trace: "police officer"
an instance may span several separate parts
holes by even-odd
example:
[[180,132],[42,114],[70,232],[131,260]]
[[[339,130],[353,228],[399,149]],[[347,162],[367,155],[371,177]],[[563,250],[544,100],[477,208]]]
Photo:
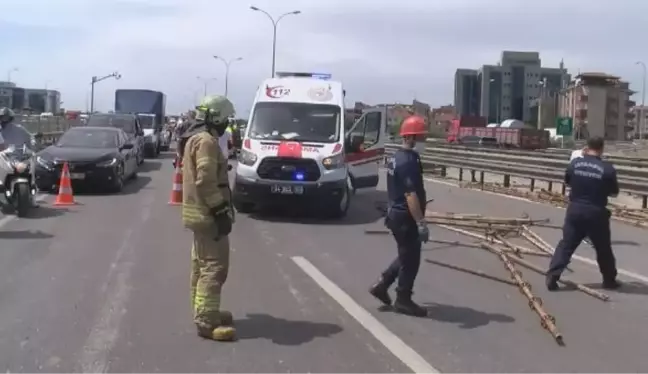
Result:
[[376,284],[371,287],[369,292],[386,306],[392,304],[388,289],[398,278],[397,295],[393,307],[396,312],[421,317],[426,316],[427,311],[412,301],[412,292],[415,279],[419,270],[421,254],[421,244],[429,240],[429,232],[425,218],[426,193],[424,187],[419,151],[425,148],[425,141],[427,133],[427,127],[423,118],[418,116],[410,116],[403,121],[400,130],[400,134],[403,139],[402,148],[396,151],[387,161],[388,174],[387,179],[387,186],[389,201],[385,224],[392,233],[397,245],[398,256],[384,272]]
[[218,137],[224,133],[227,123],[227,118],[235,113],[232,103],[223,96],[206,96],[199,106],[195,122],[183,134],[179,144],[179,152],[182,156],[183,180],[183,194],[182,217],[184,226],[193,232],[191,291],[191,296],[194,312],[194,320],[199,337],[221,341],[230,341],[235,339],[232,314],[221,309],[221,290],[228,276],[230,247],[229,237],[234,219],[227,169],[227,161],[218,145]]
[[604,140],[600,137],[595,137],[588,140],[587,146],[583,151],[583,156],[573,159],[566,170],[565,182],[571,188],[567,210],[563,227],[563,238],[558,244],[552,258],[546,279],[546,286],[551,291],[558,289],[558,280],[569,263],[574,252],[583,239],[589,238],[596,252],[597,261],[603,280],[603,287],[607,289],[614,289],[620,286],[616,279],[617,273],[615,258],[611,246],[610,219],[611,213],[607,209],[608,197],[617,195],[619,191],[616,170],[611,164],[601,159],[604,147]]

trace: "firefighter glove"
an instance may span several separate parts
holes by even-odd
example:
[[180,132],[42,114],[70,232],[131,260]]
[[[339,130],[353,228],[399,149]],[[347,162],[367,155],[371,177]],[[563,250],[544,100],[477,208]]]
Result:
[[232,230],[233,223],[230,214],[229,207],[218,207],[212,209],[211,212],[217,227],[217,232],[218,238],[226,236],[230,234]]

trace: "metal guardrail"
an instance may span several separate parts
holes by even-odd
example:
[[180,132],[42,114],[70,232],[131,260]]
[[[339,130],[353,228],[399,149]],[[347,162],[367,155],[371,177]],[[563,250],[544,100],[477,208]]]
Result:
[[[535,180],[545,181],[551,183],[558,183],[563,185],[563,195],[567,186],[564,185],[564,168],[553,167],[536,163],[504,162],[494,160],[487,155],[482,155],[478,158],[474,157],[461,157],[432,154],[424,153],[421,158],[426,168],[435,167],[441,169],[441,175],[445,177],[447,167],[460,169],[460,181],[463,177],[463,170],[468,170],[480,172],[479,183],[484,184],[484,173],[490,173],[504,176],[504,187],[510,187],[510,177],[526,178],[531,180],[531,186],[535,185]],[[642,197],[642,208],[648,208],[648,179],[628,177],[621,174],[619,176],[619,187],[624,192],[640,196]],[[387,154],[391,154],[399,147],[395,145],[386,145],[386,150]]]
[[52,144],[67,130],[72,127],[79,126],[82,124],[81,120],[68,120],[62,117],[44,117],[36,116],[18,115],[16,118],[16,122],[25,128],[36,137],[38,143],[43,146]]
[[[546,159],[563,160],[567,163],[572,150],[541,150],[531,151],[508,149],[481,147],[473,147],[449,144],[435,141],[427,141],[428,147],[450,149],[487,153],[493,154],[512,155],[531,157],[541,157]],[[604,158],[618,166],[623,166],[644,168],[648,168],[648,158],[641,158],[629,156],[607,155]]]

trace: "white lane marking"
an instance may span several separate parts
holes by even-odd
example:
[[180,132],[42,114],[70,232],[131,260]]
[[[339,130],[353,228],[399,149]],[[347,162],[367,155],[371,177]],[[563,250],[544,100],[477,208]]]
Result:
[[290,257],[306,274],[347,312],[382,344],[395,356],[415,373],[441,373],[430,364],[419,354],[388,329],[370,313],[353,300],[350,296],[329,279],[322,273],[309,261],[303,257],[299,256]]
[[[535,201],[515,196],[510,196],[503,194],[493,192],[489,191],[484,191],[473,189],[467,189],[474,191],[498,196],[522,201],[541,205],[552,208],[558,208],[556,209],[566,210],[562,207],[558,207]],[[622,268],[618,268],[617,271],[618,273],[623,275],[643,282],[648,283],[648,276],[642,275]],[[598,264],[595,260],[585,257],[574,254],[571,258],[578,260],[582,262],[598,268]],[[424,178],[426,181],[450,186],[458,188],[462,188],[459,185],[449,182],[428,178]]]
[[[0,227],[4,226],[10,222],[18,218],[16,215],[9,215],[0,219]],[[36,202],[40,202],[45,200],[47,197],[47,195],[39,194],[34,197],[34,198]]]
[[[135,228],[131,228],[123,234],[123,239],[109,270],[107,278],[101,290],[106,296],[99,315],[85,343],[79,364],[82,373],[102,373],[107,372],[109,364],[108,356],[117,340],[122,319],[126,312],[126,305],[130,296],[131,286],[129,285],[133,261],[123,259],[133,248],[131,241]],[[144,223],[150,218],[150,213],[154,198],[154,194],[147,196],[141,207],[140,225]]]

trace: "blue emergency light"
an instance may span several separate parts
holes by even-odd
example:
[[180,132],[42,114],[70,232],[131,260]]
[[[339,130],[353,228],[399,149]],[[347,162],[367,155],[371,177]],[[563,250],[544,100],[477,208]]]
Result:
[[305,177],[304,173],[297,171],[299,172],[295,172],[294,176],[295,180],[299,181],[303,181]]

